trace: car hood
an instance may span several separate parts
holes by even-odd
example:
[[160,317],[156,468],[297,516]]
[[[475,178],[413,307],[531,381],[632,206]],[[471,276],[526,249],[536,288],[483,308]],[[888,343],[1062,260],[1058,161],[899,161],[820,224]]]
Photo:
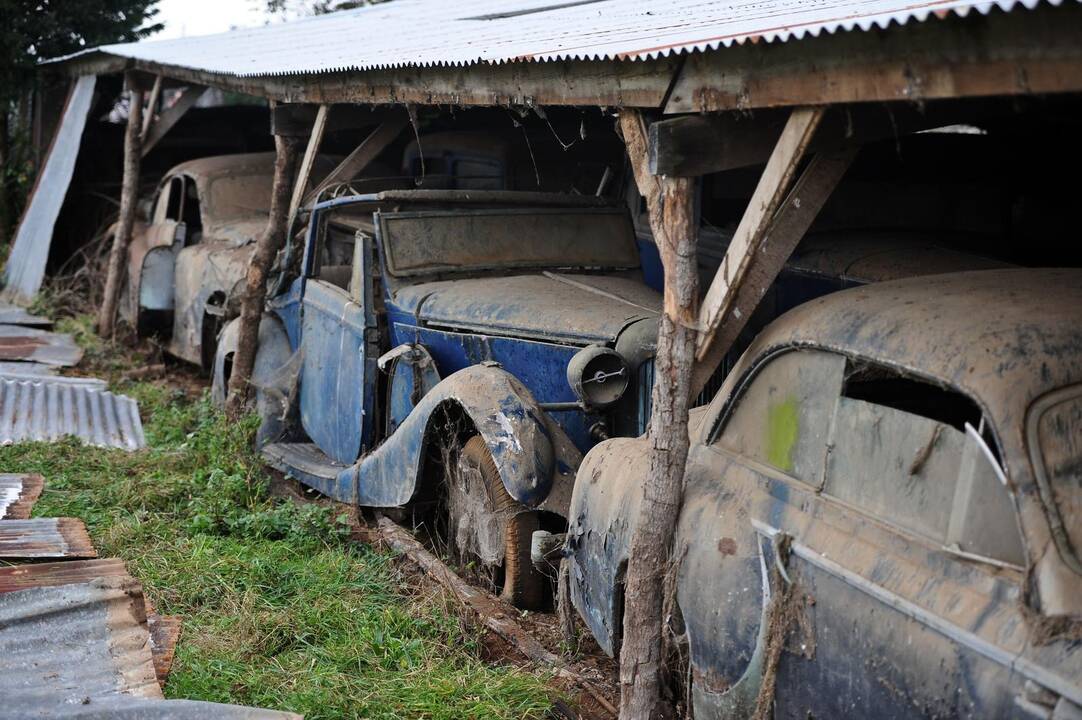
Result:
[[658,316],[662,305],[661,295],[638,280],[615,276],[544,273],[533,275],[441,281],[400,288],[395,294],[395,302],[402,309],[412,313],[425,324],[499,335],[509,335],[582,344],[613,342],[622,329],[638,320]]

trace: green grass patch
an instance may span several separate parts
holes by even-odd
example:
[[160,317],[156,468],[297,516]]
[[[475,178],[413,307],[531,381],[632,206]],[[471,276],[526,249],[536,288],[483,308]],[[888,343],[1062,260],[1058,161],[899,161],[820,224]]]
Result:
[[[55,444],[34,443],[0,448],[0,468],[7,472],[40,472],[46,479],[45,492],[35,508],[36,516],[68,516],[84,518],[101,556],[122,557],[160,613],[182,615],[183,630],[166,696],[262,706],[302,713],[309,718],[540,718],[552,702],[545,676],[481,661],[479,636],[439,601],[418,599],[402,582],[389,555],[349,542],[342,522],[325,507],[296,505],[269,496],[267,475],[251,448],[253,422],[230,423],[203,398],[194,400],[160,383],[121,383],[117,389],[138,398],[150,447],[135,453],[86,447],[74,440]],[[128,362],[82,331],[83,321],[66,324],[87,346],[94,367],[120,373]]]

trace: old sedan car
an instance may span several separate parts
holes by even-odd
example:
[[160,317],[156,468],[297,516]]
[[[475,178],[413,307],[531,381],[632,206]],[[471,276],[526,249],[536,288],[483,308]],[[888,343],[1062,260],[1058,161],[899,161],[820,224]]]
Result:
[[[165,340],[165,348],[170,354],[209,370],[217,337],[224,322],[239,311],[240,290],[256,240],[267,224],[275,153],[260,153],[209,157],[182,163],[167,172],[150,204],[145,221],[136,224],[128,254],[127,286],[120,306],[121,312],[141,336],[156,336]],[[334,164],[326,158],[319,158],[317,172],[327,172]]]
[[[747,350],[711,404],[693,416],[684,501],[674,547],[677,607],[671,624],[690,656],[690,700],[696,718],[749,717],[757,708],[778,718],[1077,717],[1082,710],[1082,561],[1082,271],[1009,269],[920,277],[846,290],[806,303],[773,322]],[[623,578],[649,461],[644,439],[612,439],[597,446],[583,459],[573,497],[568,541],[572,601],[603,649],[619,653]],[[771,697],[759,696],[766,680],[776,683]]]
[[[634,434],[640,425],[641,399],[630,381],[653,348],[661,295],[643,284],[628,211],[592,197],[504,191],[412,190],[339,198],[314,207],[299,273],[268,303],[273,312],[261,325],[254,381],[263,422],[263,453],[270,463],[335,499],[364,506],[433,508],[455,547],[493,570],[505,597],[530,608],[542,602],[548,582],[530,565],[530,535],[540,528],[563,529],[574,475],[583,451],[610,434]],[[236,338],[235,323],[224,332],[215,366],[215,396],[223,397]]]

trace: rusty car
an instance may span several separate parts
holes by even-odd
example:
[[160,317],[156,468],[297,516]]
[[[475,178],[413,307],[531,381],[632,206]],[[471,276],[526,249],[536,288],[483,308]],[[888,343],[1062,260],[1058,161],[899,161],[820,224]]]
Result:
[[[256,240],[265,227],[269,210],[275,153],[252,153],[201,158],[177,165],[165,174],[152,198],[142,201],[141,219],[136,223],[128,253],[126,286],[120,305],[121,314],[141,336],[155,336],[164,341],[164,349],[174,356],[209,370],[218,333],[225,322],[239,312],[240,292]],[[319,158],[319,169],[325,173],[334,165],[327,158]]]
[[[673,547],[674,608],[666,625],[688,657],[685,690],[695,718],[864,718],[1069,718],[1082,714],[1082,560],[1082,270],[1013,268],[916,277],[849,289],[806,302],[771,323],[746,350],[709,406],[692,412],[685,490]],[[615,438],[597,445],[584,457],[574,489],[565,548],[572,602],[602,649],[618,656],[622,632],[623,580],[650,458],[646,439]]]
[[[642,282],[632,226],[627,211],[596,197],[512,191],[421,189],[345,197],[319,203],[313,209],[298,271],[267,304],[271,312],[262,321],[253,380],[263,424],[260,434],[263,455],[275,466],[334,499],[364,506],[389,508],[437,503],[453,546],[492,571],[494,586],[519,606],[536,607],[544,601],[548,581],[530,563],[531,534],[540,528],[563,529],[575,470],[583,451],[610,434],[636,434],[640,425],[641,397],[630,382],[654,345],[661,296]],[[225,329],[214,365],[214,397],[223,399],[237,337],[235,322]]]

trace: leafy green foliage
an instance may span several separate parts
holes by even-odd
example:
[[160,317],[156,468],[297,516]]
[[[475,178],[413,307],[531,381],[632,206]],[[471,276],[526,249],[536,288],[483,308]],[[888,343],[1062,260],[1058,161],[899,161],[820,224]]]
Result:
[[[86,447],[74,440],[0,447],[0,467],[9,472],[39,472],[47,478],[35,515],[83,517],[101,555],[122,557],[160,613],[182,615],[183,630],[166,696],[290,709],[311,718],[540,718],[550,703],[545,677],[482,662],[477,635],[439,598],[419,598],[408,590],[390,556],[349,541],[343,518],[327,507],[296,504],[270,496],[266,471],[251,449],[254,420],[231,424],[203,398],[193,400],[162,383],[120,383],[118,388],[139,400],[150,448],[136,453]],[[117,377],[139,360],[113,353],[95,338],[78,333],[85,319],[65,324],[82,339],[91,363]]]

